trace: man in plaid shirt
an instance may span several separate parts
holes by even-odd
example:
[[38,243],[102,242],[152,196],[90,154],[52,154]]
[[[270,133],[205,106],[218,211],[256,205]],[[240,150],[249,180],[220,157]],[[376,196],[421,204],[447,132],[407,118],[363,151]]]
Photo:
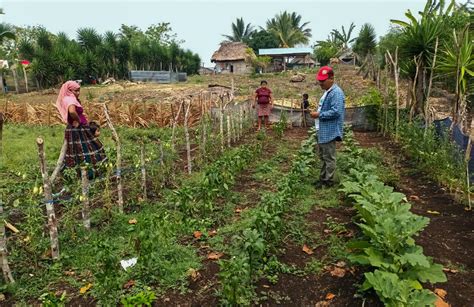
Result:
[[322,164],[319,186],[332,186],[334,183],[334,178],[336,167],[336,141],[342,141],[345,106],[345,97],[341,88],[334,83],[334,73],[332,68],[328,66],[324,66],[320,68],[316,77],[321,88],[325,91],[320,102],[320,108],[315,112],[311,112],[312,117],[319,120],[319,131],[317,131],[320,157]]

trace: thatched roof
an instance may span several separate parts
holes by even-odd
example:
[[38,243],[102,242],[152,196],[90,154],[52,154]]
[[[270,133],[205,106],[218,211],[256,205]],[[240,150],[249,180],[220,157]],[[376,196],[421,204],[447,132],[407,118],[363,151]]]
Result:
[[246,56],[246,49],[249,47],[245,44],[240,42],[222,42],[219,49],[213,53],[211,58],[211,62],[232,61],[245,60]]
[[291,64],[300,65],[315,65],[316,63],[311,57],[307,56],[303,57],[298,57],[294,58],[291,62]]

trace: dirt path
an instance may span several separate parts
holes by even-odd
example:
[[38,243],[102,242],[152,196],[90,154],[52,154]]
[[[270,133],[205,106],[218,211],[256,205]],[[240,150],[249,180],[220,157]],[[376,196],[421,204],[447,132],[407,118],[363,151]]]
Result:
[[355,133],[356,138],[362,147],[375,147],[387,154],[387,161],[392,164],[391,168],[399,173],[400,180],[396,188],[407,195],[413,205],[413,212],[431,219],[430,223],[416,240],[423,247],[426,254],[434,258],[435,262],[441,263],[446,269],[448,282],[437,284],[432,288],[441,288],[446,290],[448,294],[445,300],[453,306],[474,306],[474,220],[473,212],[465,211],[463,205],[458,203],[441,187],[430,179],[424,174],[416,169],[416,165],[402,154],[400,148],[389,139],[382,137],[375,133]]

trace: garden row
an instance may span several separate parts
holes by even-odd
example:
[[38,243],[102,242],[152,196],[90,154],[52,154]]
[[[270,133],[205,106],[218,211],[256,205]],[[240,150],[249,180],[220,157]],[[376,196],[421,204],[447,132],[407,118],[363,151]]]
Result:
[[403,193],[394,192],[393,188],[384,184],[374,172],[376,166],[366,161],[362,155],[362,150],[357,147],[350,133],[346,137],[344,167],[349,170],[349,174],[343,179],[341,191],[353,201],[357,214],[357,224],[362,232],[362,238],[352,241],[348,246],[354,252],[348,257],[352,262],[365,266],[369,266],[370,272],[365,273],[365,281],[361,287],[362,292],[373,288],[382,302],[388,306],[418,306],[433,305],[436,297],[432,292],[423,288],[422,283],[429,283],[445,282],[446,278],[441,265],[433,263],[432,259],[424,255],[422,247],[416,244],[415,237],[429,224],[429,219],[415,214],[410,211],[411,207]]

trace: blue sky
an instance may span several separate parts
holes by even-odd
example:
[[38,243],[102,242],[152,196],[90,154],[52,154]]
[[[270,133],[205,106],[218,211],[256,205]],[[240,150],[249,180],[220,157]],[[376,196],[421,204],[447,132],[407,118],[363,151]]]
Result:
[[79,1],[65,0],[58,1],[22,0],[1,0],[0,5],[6,14],[1,16],[2,21],[20,26],[31,25],[42,25],[55,34],[61,30],[74,38],[78,27],[95,27],[100,34],[110,30],[117,32],[122,24],[135,25],[145,30],[149,25],[161,22],[170,22],[174,32],[185,41],[181,46],[198,53],[206,66],[210,66],[210,57],[223,39],[222,34],[231,34],[231,24],[236,18],[243,17],[245,22],[257,26],[264,26],[267,19],[284,10],[300,14],[304,22],[309,21],[313,36],[310,43],[325,39],[333,28],[341,29],[342,24],[347,28],[353,21],[356,25],[355,34],[356,36],[362,24],[368,22],[374,26],[378,36],[385,34],[389,28],[391,19],[406,19],[404,14],[408,8],[415,12],[423,9],[425,1],[415,0],[383,1],[384,0],[360,1],[353,0],[337,1],[306,0],[302,1],[282,0],[278,1],[264,0],[256,0],[232,1],[228,0],[212,1],[197,0],[191,1],[142,1],[83,0]]

